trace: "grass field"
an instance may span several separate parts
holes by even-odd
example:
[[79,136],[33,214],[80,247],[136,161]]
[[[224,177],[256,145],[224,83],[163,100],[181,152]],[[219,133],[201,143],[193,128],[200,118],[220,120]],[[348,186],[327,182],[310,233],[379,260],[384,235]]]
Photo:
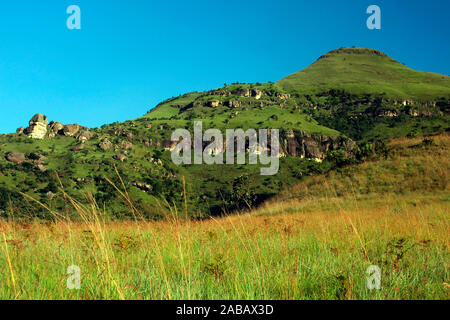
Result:
[[[238,215],[202,221],[185,220],[186,209],[172,209],[172,215],[162,222],[143,222],[136,211],[136,221],[111,222],[102,220],[106,214],[93,203],[86,207],[71,202],[84,222],[67,222],[55,212],[55,223],[20,223],[12,221],[0,223],[0,299],[448,299],[450,286],[449,271],[449,218],[450,196],[448,184],[450,137],[440,136],[425,144],[422,139],[403,139],[394,141],[389,145],[394,150],[389,157],[351,167],[323,176],[313,177],[255,210]],[[375,265],[381,269],[381,290],[366,288],[367,267]],[[68,290],[66,269],[72,265],[80,266],[81,290]]]

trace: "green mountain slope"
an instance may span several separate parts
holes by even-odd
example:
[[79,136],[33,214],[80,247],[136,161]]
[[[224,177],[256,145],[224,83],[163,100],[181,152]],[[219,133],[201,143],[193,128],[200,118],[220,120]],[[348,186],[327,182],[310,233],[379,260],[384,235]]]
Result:
[[[400,64],[378,51],[367,49],[352,48],[332,51],[307,68],[276,83],[252,84],[235,83],[210,91],[189,93],[166,100],[138,119],[105,125],[96,129],[50,122],[42,114],[34,117],[33,127],[7,135],[0,135],[0,216],[30,218],[52,218],[51,214],[40,205],[20,194],[25,193],[55,211],[71,213],[70,205],[62,190],[81,203],[89,202],[90,194],[100,207],[108,207],[108,212],[117,218],[130,217],[129,204],[116,189],[126,190],[137,210],[148,218],[160,218],[169,211],[182,212],[187,205],[191,214],[197,217],[226,213],[253,206],[297,184],[308,176],[327,172],[333,168],[363,160],[372,150],[366,142],[381,141],[399,137],[441,133],[449,130],[450,81],[448,77],[414,71]],[[229,128],[280,129],[281,156],[279,173],[273,176],[260,176],[260,165],[188,165],[176,166],[171,159],[171,150],[175,143],[170,140],[173,130],[183,128],[192,131],[196,120],[203,121],[203,129],[216,128],[223,130]],[[32,139],[31,136],[45,136],[42,140]]]
[[450,78],[442,75],[412,70],[377,50],[360,48],[342,48],[327,53],[310,66],[277,82],[276,86],[288,92],[305,113],[310,115],[322,125],[335,129],[358,141],[365,142],[380,140],[388,140],[399,137],[439,133],[450,129]]
[[141,119],[151,120],[155,123],[165,123],[169,119],[171,124],[175,124],[182,128],[190,125],[194,119],[204,121],[204,127],[224,129],[229,128],[244,128],[296,129],[316,134],[321,134],[331,136],[337,136],[342,135],[337,131],[320,125],[310,116],[301,112],[293,99],[276,85],[270,84],[233,84],[213,91],[188,93],[182,96],[165,101],[156,107]]
[[379,51],[371,49],[357,48],[342,48],[330,52],[322,56],[314,63],[305,69],[291,75],[277,82],[280,87],[290,92],[301,94],[318,94],[332,90],[343,90],[351,94],[366,94],[375,95],[384,94],[386,98],[427,102],[441,99],[450,100],[450,77],[442,75],[412,70]]

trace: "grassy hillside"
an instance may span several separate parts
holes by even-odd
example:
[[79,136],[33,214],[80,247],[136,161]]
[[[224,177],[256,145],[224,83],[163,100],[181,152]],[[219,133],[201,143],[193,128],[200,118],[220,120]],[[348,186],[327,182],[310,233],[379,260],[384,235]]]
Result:
[[388,140],[400,137],[439,133],[450,130],[450,78],[446,76],[412,70],[379,51],[373,49],[355,48],[342,48],[327,53],[310,66],[277,82],[276,86],[290,93],[303,112],[309,114],[321,124],[337,130],[358,141]]
[[351,94],[366,94],[375,95],[384,94],[387,98],[418,101],[430,101],[442,98],[450,100],[450,77],[442,75],[412,70],[381,52],[373,49],[355,48],[342,48],[330,52],[322,56],[310,66],[277,82],[280,87],[290,92],[313,95],[332,90],[343,90]]
[[[261,215],[267,215],[285,212],[308,212],[320,210],[331,211],[337,209],[334,202],[339,202],[341,206],[346,203],[352,205],[356,201],[363,204],[368,204],[376,208],[383,205],[385,199],[403,199],[398,208],[392,208],[393,214],[397,210],[401,211],[401,205],[415,206],[420,203],[424,205],[434,203],[448,210],[450,198],[449,174],[450,170],[450,135],[447,134],[428,138],[397,139],[390,142],[384,155],[375,155],[372,159],[358,165],[346,166],[323,175],[312,177],[280,194],[257,210],[254,214]],[[276,209],[281,205],[282,210]],[[413,200],[417,197],[417,201]]]
[[[343,48],[328,52],[307,68],[291,75],[275,83],[257,84],[235,84],[207,92],[191,93],[165,101],[144,117],[152,120],[171,119],[203,119],[208,125],[221,128],[270,126],[275,128],[296,129],[333,136],[343,134],[360,141],[388,140],[399,137],[440,133],[450,129],[450,80],[448,76],[412,70],[381,52],[373,49],[355,48]],[[263,96],[257,99],[253,96],[243,96],[244,90],[262,92]],[[213,108],[207,104],[215,100],[220,104]],[[230,101],[239,103],[231,107]]]
[[[105,212],[93,203],[88,206],[77,206],[77,212],[83,219],[79,224],[57,218],[53,223],[0,223],[0,264],[7,267],[0,269],[1,299],[327,299],[449,299],[450,277],[448,270],[448,218],[450,196],[448,183],[450,136],[438,136],[432,140],[414,139],[395,140],[389,146],[391,151],[384,157],[375,156],[366,163],[333,171],[326,176],[310,177],[293,189],[255,210],[230,217],[197,221],[186,219],[185,209],[170,212],[165,222],[147,222],[136,212],[136,219],[118,223],[104,222]],[[71,265],[78,265],[82,271],[81,290],[66,289],[67,269]],[[366,288],[367,267],[375,264],[381,269],[381,290],[370,290]]]
[[[91,131],[93,138],[83,144],[74,137],[58,135],[35,141],[22,134],[0,135],[0,216],[9,218],[18,213],[24,220],[33,217],[51,219],[44,207],[29,199],[24,200],[22,192],[54,210],[65,210],[68,204],[62,190],[84,204],[89,193],[102,206],[108,207],[111,218],[131,217],[127,205],[115,192],[115,186],[123,186],[138,208],[150,219],[160,219],[170,206],[179,208],[187,204],[195,218],[234,212],[244,207],[255,206],[300,182],[308,176],[327,172],[337,165],[336,156],[342,154],[358,163],[360,152],[349,139],[353,139],[364,149],[368,143],[390,140],[401,137],[418,137],[450,131],[450,83],[448,77],[411,70],[378,51],[370,49],[348,48],[329,52],[308,68],[276,83],[232,84],[211,91],[189,93],[166,100],[142,117],[120,123],[107,124]],[[280,172],[272,177],[260,176],[260,166],[236,165],[209,166],[205,165],[175,166],[171,160],[171,134],[180,127],[193,131],[193,123],[198,120],[203,121],[203,128],[232,129],[279,129],[284,158],[280,158]],[[25,163],[19,164],[6,160],[8,153],[23,153]],[[107,140],[111,148],[103,150],[99,145]]]
[[[150,120],[156,124],[170,123],[181,128],[192,126],[194,120],[203,120],[205,128],[231,129],[240,128],[246,129],[253,128],[290,129],[297,129],[316,134],[335,136],[342,135],[338,131],[319,125],[315,119],[306,114],[299,111],[294,101],[288,98],[284,99],[277,98],[277,95],[287,94],[275,85],[270,84],[234,84],[215,90],[200,93],[196,92],[187,94],[165,101],[157,106],[143,117],[136,120]],[[262,93],[262,98],[251,96],[252,91]],[[213,107],[209,104],[215,102],[219,105]],[[251,94],[246,96],[247,92]]]

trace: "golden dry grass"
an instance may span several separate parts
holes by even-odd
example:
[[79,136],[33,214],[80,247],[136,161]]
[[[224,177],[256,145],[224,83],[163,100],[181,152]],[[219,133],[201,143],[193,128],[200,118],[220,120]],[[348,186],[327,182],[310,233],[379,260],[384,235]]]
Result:
[[[83,221],[78,223],[57,219],[51,223],[0,223],[0,298],[7,299],[449,299],[449,222],[448,157],[450,137],[436,137],[432,147],[421,146],[421,140],[394,141],[395,153],[390,158],[367,163],[325,176],[311,178],[295,188],[255,210],[239,215],[203,221],[189,221],[174,212],[166,221],[150,222],[141,220],[113,222],[104,221],[102,213],[94,203],[88,207],[73,203]],[[378,265],[382,272],[382,290],[368,290],[366,268],[371,265]],[[67,277],[66,270],[71,264],[81,267],[81,290],[69,290],[66,285]],[[392,188],[401,192],[389,192]]]

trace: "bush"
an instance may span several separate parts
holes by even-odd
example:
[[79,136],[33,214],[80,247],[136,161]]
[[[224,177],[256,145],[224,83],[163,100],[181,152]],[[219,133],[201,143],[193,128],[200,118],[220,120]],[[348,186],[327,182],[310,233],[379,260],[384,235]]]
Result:
[[249,175],[241,175],[234,179],[232,185],[232,189],[225,194],[225,202],[228,207],[233,210],[238,210],[246,208],[251,208],[256,200],[256,196],[253,190],[251,190],[249,183]]

